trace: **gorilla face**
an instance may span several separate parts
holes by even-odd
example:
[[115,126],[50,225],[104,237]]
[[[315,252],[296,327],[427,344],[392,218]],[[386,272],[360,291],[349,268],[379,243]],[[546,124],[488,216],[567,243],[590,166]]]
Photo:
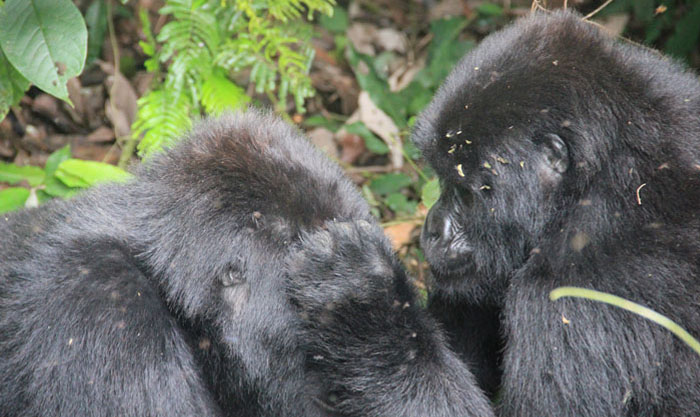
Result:
[[[555,208],[551,197],[557,193],[569,163],[567,146],[559,135],[552,133],[541,134],[535,137],[520,138],[509,130],[503,138],[468,138],[462,128],[444,134],[436,131],[434,140],[445,142],[452,172],[442,180],[442,195],[430,211],[424,225],[421,242],[438,284],[444,289],[467,293],[478,298],[495,285],[503,285],[509,272],[521,265],[537,241],[544,222],[552,213]],[[452,158],[451,155],[464,155],[462,159]]]

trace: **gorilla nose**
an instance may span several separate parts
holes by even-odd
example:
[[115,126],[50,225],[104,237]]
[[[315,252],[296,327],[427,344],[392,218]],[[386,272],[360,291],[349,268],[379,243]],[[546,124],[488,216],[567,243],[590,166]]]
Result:
[[462,239],[456,238],[454,231],[453,216],[449,213],[448,206],[440,200],[429,210],[421,234],[421,245],[428,261],[431,263],[437,262],[446,266],[453,264],[462,264],[467,256],[472,253],[472,248],[467,242]]

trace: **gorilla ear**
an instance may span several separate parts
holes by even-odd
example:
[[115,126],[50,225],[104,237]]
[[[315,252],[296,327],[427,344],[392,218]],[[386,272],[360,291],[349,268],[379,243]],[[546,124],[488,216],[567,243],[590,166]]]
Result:
[[539,145],[545,158],[545,162],[550,170],[558,174],[562,174],[569,168],[569,158],[568,149],[564,141],[557,134],[547,133],[539,141]]

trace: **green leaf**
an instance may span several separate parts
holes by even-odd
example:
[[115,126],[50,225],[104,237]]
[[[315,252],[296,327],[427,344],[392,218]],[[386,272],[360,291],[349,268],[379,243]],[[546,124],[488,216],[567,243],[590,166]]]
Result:
[[632,5],[636,19],[645,24],[649,22],[654,18],[655,6],[655,0],[635,0]]
[[414,161],[420,158],[422,155],[421,151],[418,149],[412,141],[408,141],[404,144],[403,148],[404,156],[409,159],[414,160]]
[[365,145],[370,152],[381,155],[387,154],[389,150],[388,146],[382,140],[378,138],[368,129],[364,123],[360,122],[356,122],[345,126],[345,130],[350,133],[355,134],[363,138]]
[[333,16],[321,15],[319,22],[321,26],[331,32],[336,34],[345,33],[349,25],[349,20],[347,11],[341,7],[335,7],[333,10]]
[[426,183],[423,187],[421,193],[421,200],[428,210],[436,203],[440,196],[440,185],[438,179],[434,178]]
[[47,194],[53,197],[57,197],[68,198],[73,196],[78,192],[78,188],[71,188],[66,185],[55,177],[50,177],[45,181],[45,185],[43,191]]
[[501,16],[503,13],[503,9],[500,5],[492,3],[483,3],[477,7],[477,12],[482,15],[488,17]]
[[70,103],[66,86],[67,80],[80,74],[84,66],[87,52],[87,30],[80,12],[71,0],[8,0],[0,12],[0,46],[11,64],[25,77],[42,90]]
[[428,49],[428,66],[418,74],[417,79],[422,82],[424,86],[434,86],[440,83],[444,79],[461,57],[465,55],[467,51],[474,47],[474,43],[470,41],[459,41],[459,35],[468,23],[466,19],[459,17],[440,19],[431,22],[430,26],[430,30],[434,37]]
[[309,128],[316,127],[322,127],[327,129],[335,133],[340,129],[341,125],[339,121],[317,114],[309,117],[303,121],[303,125]]
[[70,158],[71,158],[71,154],[70,145],[67,145],[62,148],[52,153],[48,158],[45,165],[44,171],[47,178],[49,178],[53,176],[60,163]]
[[700,36],[700,3],[696,3],[691,10],[691,11],[678,21],[673,34],[666,43],[664,48],[666,52],[677,57],[686,58],[691,51],[696,47]]
[[436,88],[442,80],[442,79],[433,80],[431,74],[427,80],[426,86],[420,82],[415,80],[410,83],[407,87],[399,91],[397,94],[406,104],[407,115],[408,114],[414,115],[419,113],[432,99]]
[[94,0],[85,13],[85,19],[88,29],[88,41],[86,65],[91,65],[93,61],[101,57],[100,56],[108,26],[107,15],[107,8],[104,0]]
[[373,192],[381,195],[385,195],[397,192],[411,184],[412,180],[408,175],[401,173],[390,173],[379,176],[370,182],[370,187]]
[[113,181],[118,182],[124,182],[132,178],[131,174],[115,166],[109,164],[93,161],[88,161],[76,159],[68,159],[60,163],[55,173],[56,177],[69,187],[86,188],[98,183]]
[[0,182],[3,182],[11,184],[15,184],[23,180],[26,180],[30,186],[35,187],[42,183],[45,177],[44,171],[38,167],[32,166],[18,166],[14,164],[0,162]]
[[202,84],[202,103],[208,113],[219,114],[226,110],[231,110],[244,108],[250,101],[250,97],[246,95],[245,90],[226,78],[222,71],[216,71]]
[[23,207],[26,201],[30,194],[29,190],[25,188],[19,187],[11,187],[0,191],[0,213],[3,213],[21,208]]
[[23,77],[10,63],[0,48],[0,120],[2,120],[9,110],[11,106],[16,105],[22,97],[24,93],[30,86],[30,82]]
[[411,215],[415,213],[417,205],[417,202],[408,200],[406,196],[400,193],[391,193],[386,199],[386,204],[392,211],[396,213],[407,214]]

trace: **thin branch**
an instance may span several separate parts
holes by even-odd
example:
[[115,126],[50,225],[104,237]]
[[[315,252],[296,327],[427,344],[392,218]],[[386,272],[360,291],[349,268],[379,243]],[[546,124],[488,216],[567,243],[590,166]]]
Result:
[[610,3],[615,0],[607,0],[607,1],[590,13],[583,17],[583,20],[587,20],[594,16],[610,4]]

